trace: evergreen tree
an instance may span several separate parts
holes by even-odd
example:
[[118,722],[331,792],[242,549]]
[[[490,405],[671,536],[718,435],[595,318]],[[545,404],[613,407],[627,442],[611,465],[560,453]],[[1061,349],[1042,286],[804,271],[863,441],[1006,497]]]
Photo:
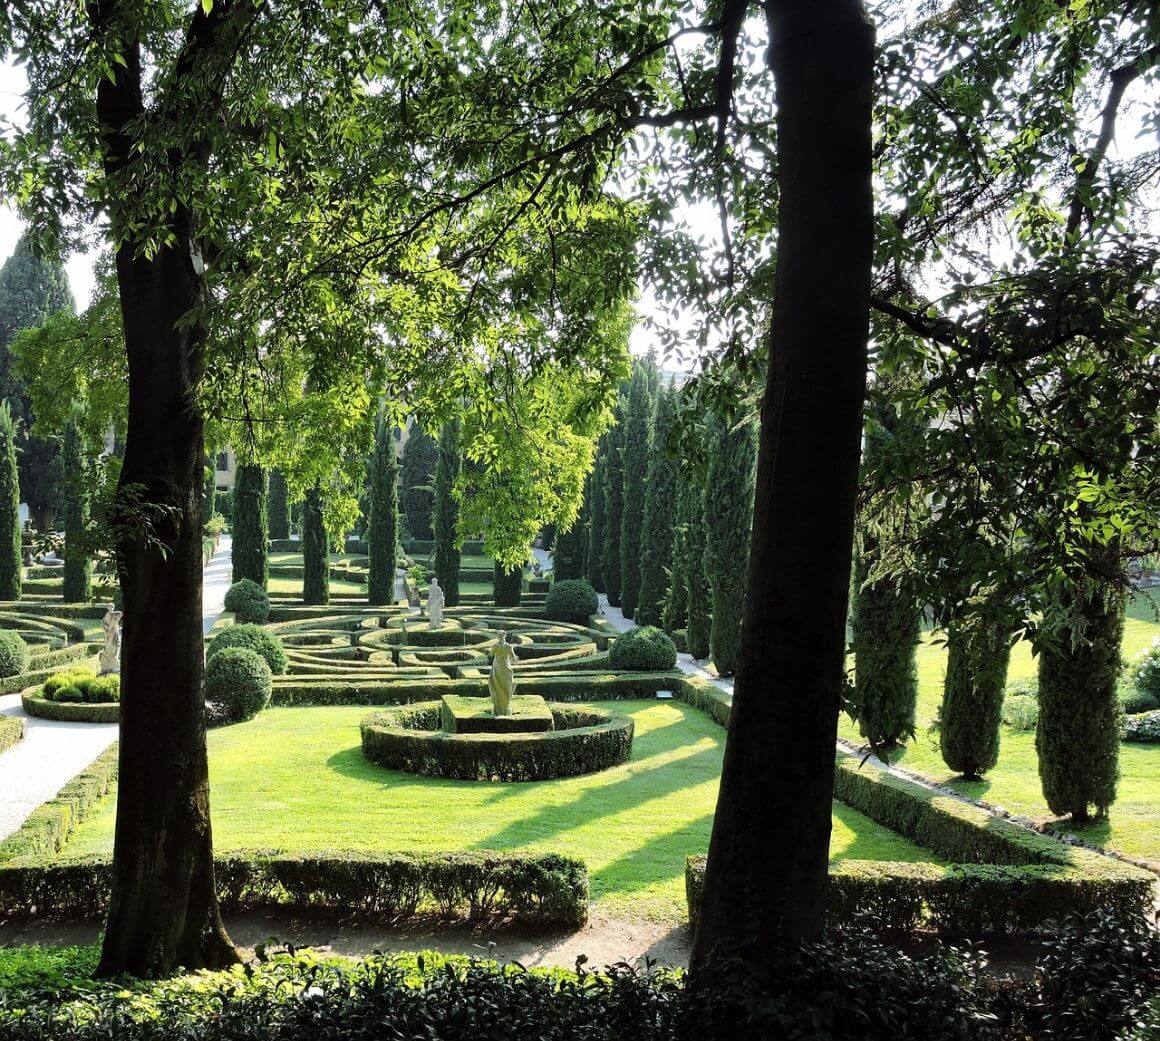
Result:
[[256,464],[244,463],[237,467],[235,482],[232,533],[233,537],[232,558],[234,583],[247,578],[266,588],[268,581],[267,496],[267,478],[265,470]]
[[1116,798],[1120,736],[1116,683],[1121,665],[1121,646],[1124,624],[1124,598],[1118,587],[1108,582],[1099,587],[1089,583],[1084,587],[1072,585],[1060,593],[1058,612],[1063,622],[1039,653],[1039,715],[1035,743],[1042,789],[1049,809],[1057,815],[1070,814],[1075,821],[1088,820],[1091,805],[1102,818]]
[[74,421],[69,421],[64,434],[61,455],[65,478],[64,485],[63,520],[64,535],[63,598],[66,603],[87,602],[91,594],[91,561],[84,541],[90,514],[90,470],[83,434]]
[[949,768],[969,779],[977,778],[997,764],[1000,744],[1000,726],[1010,652],[1010,625],[1007,620],[978,615],[960,620],[948,627],[948,654],[943,700],[939,720],[940,752]]
[[553,570],[555,581],[585,577],[584,554],[588,539],[588,535],[583,516],[578,516],[567,531],[558,530],[553,548]]
[[216,473],[212,467],[206,466],[205,472],[202,501],[202,516],[203,526],[209,522],[215,514],[217,489],[216,488]]
[[519,567],[509,570],[496,561],[494,566],[493,589],[494,599],[496,607],[510,607],[519,606],[522,594],[523,568]]
[[369,563],[368,584],[368,600],[373,605],[394,603],[397,565],[398,523],[398,466],[392,429],[381,417],[377,424],[374,448],[369,463],[369,518],[367,534]]
[[753,506],[756,448],[753,426],[718,422],[714,424],[714,438],[706,481],[704,506],[706,547],[705,568],[710,583],[712,620],[710,642],[711,655],[719,675],[726,676],[735,673],[740,651],[741,626],[747,580]]
[[401,465],[401,493],[400,500],[411,538],[423,540],[433,539],[434,478],[438,460],[438,442],[430,435],[416,424],[411,427],[410,434],[403,450]]
[[601,570],[608,602],[611,606],[619,607],[622,599],[621,546],[624,485],[623,468],[624,423],[626,402],[623,394],[616,407],[616,424],[605,435],[606,443],[602,490],[605,508],[603,530],[603,543],[601,559]]
[[0,601],[14,601],[20,598],[22,590],[22,553],[20,520],[19,516],[20,494],[18,474],[15,425],[10,407],[6,400],[0,403]]
[[435,500],[433,524],[435,542],[433,568],[440,585],[443,589],[447,606],[456,606],[459,601],[459,588],[460,550],[457,544],[458,504],[453,493],[461,466],[460,443],[460,422],[457,418],[444,425],[439,441],[439,454],[435,477]]
[[287,540],[290,536],[290,516],[288,487],[284,476],[279,470],[272,470],[269,475],[268,514],[268,533],[271,540]]
[[704,484],[700,481],[690,482],[685,523],[683,571],[687,600],[687,648],[692,657],[705,660],[710,655],[711,619],[711,590],[706,568],[707,544]]
[[15,371],[10,345],[18,331],[41,326],[45,321],[61,311],[73,312],[75,306],[63,266],[59,261],[38,257],[32,252],[28,239],[22,236],[18,241],[15,250],[0,269],[0,398],[10,401],[17,427],[19,480],[23,498],[34,524],[41,531],[51,531],[64,492],[62,479],[65,475],[59,457],[59,439],[29,436],[34,418],[25,385]]
[[653,417],[653,402],[650,390],[650,367],[645,364],[636,364],[629,389],[622,455],[623,485],[620,550],[621,572],[621,606],[626,619],[634,617],[639,598],[641,575],[642,532]]
[[324,605],[329,603],[330,596],[329,581],[329,545],[324,523],[322,490],[316,485],[307,491],[302,507],[302,540],[304,571],[303,582],[303,603],[310,605]]
[[666,593],[670,585],[674,556],[674,533],[679,493],[679,463],[669,450],[669,435],[677,418],[677,392],[671,385],[661,391],[657,404],[651,440],[646,483],[640,566],[640,592],[634,619],[641,625],[662,625]]
[[663,626],[669,633],[688,626],[689,580],[688,571],[689,557],[688,542],[690,525],[693,521],[694,507],[700,503],[700,494],[698,485],[686,475],[681,475],[679,479],[673,536],[672,571],[669,588],[665,598],[663,610]]
[[589,517],[587,564],[587,578],[598,593],[606,590],[603,575],[602,559],[604,546],[606,502],[605,493],[605,478],[608,438],[606,434],[601,440],[598,447],[593,470],[588,477],[586,488],[586,507]]

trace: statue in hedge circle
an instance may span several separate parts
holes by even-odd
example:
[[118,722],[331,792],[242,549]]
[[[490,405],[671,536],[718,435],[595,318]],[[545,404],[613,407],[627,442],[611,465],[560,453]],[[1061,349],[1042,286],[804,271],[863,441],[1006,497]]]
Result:
[[513,666],[515,655],[514,647],[507,641],[507,632],[500,634],[499,640],[494,649],[488,679],[488,685],[493,707],[493,715],[497,717],[505,717],[510,715],[511,700],[514,692],[515,680]]
[[114,606],[110,604],[102,620],[102,626],[105,636],[105,644],[100,655],[99,664],[100,674],[119,673],[122,636],[120,625],[122,612],[115,610]]
[[443,611],[445,603],[445,596],[437,578],[433,577],[429,587],[427,601],[427,610],[429,618],[429,630],[435,630],[441,628],[443,619]]

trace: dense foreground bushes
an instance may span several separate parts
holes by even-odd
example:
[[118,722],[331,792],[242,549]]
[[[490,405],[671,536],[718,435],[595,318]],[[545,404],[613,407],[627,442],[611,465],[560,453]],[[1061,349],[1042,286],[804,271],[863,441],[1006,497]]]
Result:
[[678,972],[641,973],[621,964],[599,972],[539,970],[436,955],[373,957],[352,965],[302,954],[280,955],[245,970],[180,978],[155,984],[122,981],[94,984],[84,978],[93,965],[92,950],[41,951],[17,948],[0,954],[0,1040],[141,1041],[288,1041],[321,1036],[346,1041],[393,1038],[437,1038],[443,1041],[507,1041],[512,1038],[659,1041],[768,1038],[846,1041],[1012,1041],[1034,1037],[1050,1041],[1103,1041],[1138,1036],[1160,979],[1160,941],[1145,928],[1098,918],[1068,922],[1043,950],[1033,979],[1001,982],[988,975],[982,955],[942,946],[916,957],[859,932],[836,934],[769,957],[754,982],[752,959],[719,962],[716,986],[691,992]]

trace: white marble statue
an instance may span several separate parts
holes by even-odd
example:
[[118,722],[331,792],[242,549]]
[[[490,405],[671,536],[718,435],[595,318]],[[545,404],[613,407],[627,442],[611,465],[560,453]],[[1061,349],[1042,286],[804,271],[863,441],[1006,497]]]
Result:
[[442,627],[443,611],[445,603],[445,595],[438,582],[437,578],[433,577],[430,583],[427,600],[427,611],[429,618],[429,630],[436,630]]
[[515,683],[513,664],[515,657],[514,647],[507,641],[507,633],[501,633],[499,641],[495,646],[488,678],[488,686],[495,717],[505,717],[511,715],[511,704]]
[[99,659],[100,674],[113,673],[119,673],[122,636],[120,625],[122,612],[115,610],[111,604],[102,619],[102,626],[105,636],[105,644]]

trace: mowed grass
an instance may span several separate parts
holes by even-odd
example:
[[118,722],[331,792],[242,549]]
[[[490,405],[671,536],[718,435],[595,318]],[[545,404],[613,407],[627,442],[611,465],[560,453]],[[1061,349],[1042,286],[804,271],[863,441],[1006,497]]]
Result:
[[[941,758],[937,734],[929,732],[942,699],[946,665],[946,649],[935,634],[926,633],[918,652],[919,687],[916,740],[893,759],[901,765],[950,784],[964,793],[1039,820],[1053,819],[1042,795],[1033,732],[1021,733],[1002,726],[1000,759],[996,767],[977,783],[956,779]],[[1107,820],[1094,822],[1082,827],[1067,825],[1075,833],[1133,856],[1160,862],[1160,745],[1120,743],[1118,796]],[[1151,603],[1141,595],[1130,605],[1125,625],[1123,656],[1128,662],[1160,634]],[[1008,681],[1037,676],[1037,661],[1026,641],[1013,648]],[[857,726],[843,715],[840,724],[840,736],[859,742]]]
[[[677,921],[684,918],[683,872],[686,854],[707,851],[721,765],[724,731],[697,710],[675,702],[633,701],[603,704],[606,708],[631,715],[637,728],[631,762],[590,776],[535,783],[486,784],[422,778],[383,769],[367,762],[361,754],[358,727],[367,707],[271,708],[250,722],[209,732],[214,838],[219,851],[274,848],[301,851],[335,848],[408,852],[490,849],[564,853],[582,859],[589,867],[593,900],[599,910],[618,915]],[[914,861],[933,860],[933,855],[845,806],[835,804],[831,857]],[[99,814],[80,826],[66,853],[109,853],[112,845],[115,806],[110,798]]]

